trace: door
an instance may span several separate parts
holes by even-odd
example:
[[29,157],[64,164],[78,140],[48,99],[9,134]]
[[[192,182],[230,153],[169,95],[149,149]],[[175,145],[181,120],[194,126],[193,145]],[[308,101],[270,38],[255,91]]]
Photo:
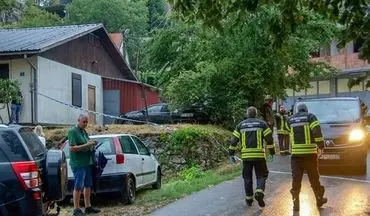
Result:
[[[88,110],[96,112],[96,91],[95,86],[89,85],[88,86]],[[96,115],[92,113],[89,112],[89,122],[92,124],[96,124]]]
[[[103,95],[103,110],[104,114],[106,114],[114,116],[118,116],[121,114],[120,111],[120,90],[104,90]],[[116,120],[108,117],[104,117],[104,124],[111,124]]]
[[149,150],[144,144],[143,142],[136,137],[135,136],[131,136],[137,146],[141,158],[142,166],[142,173],[141,173],[143,184],[146,185],[152,183],[156,180],[156,163],[154,159],[153,159]]
[[161,111],[162,109],[162,105],[154,105],[149,107],[148,108],[148,120],[149,122],[158,123],[160,124],[162,122],[161,118],[162,120],[162,115]]
[[0,78],[3,79],[8,79],[9,77],[9,64],[0,64]]
[[133,173],[136,177],[136,181],[137,187],[139,187],[143,184],[142,182],[142,178],[141,174],[143,171],[141,157],[138,152],[138,150],[132,139],[127,135],[123,135],[125,136],[120,136],[119,139],[125,159],[124,163],[118,166],[117,168],[117,172],[129,172]]

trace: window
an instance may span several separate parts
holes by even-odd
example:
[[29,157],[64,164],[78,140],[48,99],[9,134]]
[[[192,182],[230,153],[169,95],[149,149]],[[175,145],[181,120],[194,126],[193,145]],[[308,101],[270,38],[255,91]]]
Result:
[[123,153],[128,154],[138,154],[136,147],[134,143],[129,136],[121,136],[119,139],[120,141]]
[[102,138],[92,138],[90,139],[95,140],[98,142],[98,146],[100,143],[100,145],[97,150],[97,152],[101,152],[106,155],[111,155],[115,154],[114,148],[113,145],[112,138],[104,137],[100,137]]
[[363,91],[363,86],[364,88],[363,84],[362,80],[358,85],[351,86],[353,87],[349,90],[352,92],[358,92]]
[[147,147],[136,137],[132,136],[132,137],[136,144],[138,148],[141,155],[150,155],[150,153]]
[[306,93],[308,95],[317,95],[317,83],[315,80],[314,82],[310,82],[310,84],[309,82],[310,88],[307,88]]
[[164,105],[164,107],[163,105],[161,111],[164,112],[170,112],[169,107],[168,109],[168,105]]
[[73,106],[82,107],[82,76],[79,74],[72,73],[72,104]]
[[357,39],[359,40],[354,41],[353,46],[353,51],[354,53],[358,53],[360,50],[364,42],[365,41],[361,39]]
[[64,145],[63,150],[64,153],[67,159],[68,158],[70,157],[69,143],[68,142]]
[[330,94],[330,81],[328,80],[324,80],[326,81],[319,81],[318,84],[319,94],[321,95],[326,94]]
[[21,136],[28,148],[31,154],[34,158],[39,155],[39,154],[44,153],[47,151],[46,149],[36,134],[29,128],[21,128],[19,132]]
[[348,82],[349,80],[345,78],[341,78],[343,79],[337,79],[337,92],[339,93],[343,93],[350,92],[349,88],[348,87]]
[[13,162],[18,161],[22,161],[29,160],[29,158],[22,143],[15,132],[11,131],[1,131],[0,134],[0,140],[1,146],[0,144],[0,149],[3,153],[0,159],[0,161],[7,161],[9,160]]
[[293,96],[293,90],[291,89],[286,89],[286,94],[289,96]]
[[3,79],[9,79],[9,64],[0,64],[0,78]]
[[156,106],[152,106],[148,108],[148,113],[156,113],[161,112],[162,106],[158,105]]

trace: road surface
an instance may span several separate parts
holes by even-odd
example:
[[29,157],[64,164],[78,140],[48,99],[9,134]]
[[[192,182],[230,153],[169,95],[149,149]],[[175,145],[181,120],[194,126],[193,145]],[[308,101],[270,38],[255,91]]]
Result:
[[302,183],[302,190],[300,196],[301,209],[299,213],[293,214],[291,196],[289,192],[291,185],[290,160],[289,156],[277,156],[274,162],[268,165],[270,172],[266,187],[265,197],[266,207],[262,209],[254,202],[252,207],[247,207],[244,200],[244,195],[243,182],[241,177],[220,184],[210,189],[206,189],[172,203],[167,206],[152,213],[151,216],[197,216],[246,215],[250,216],[255,215],[282,216],[289,215],[312,216],[320,215],[349,216],[353,215],[360,216],[370,215],[370,150],[368,156],[368,168],[367,175],[361,176],[356,176],[353,174],[340,170],[336,173],[321,173],[321,182],[326,187],[326,191],[325,195],[330,201],[320,209],[316,207],[313,193],[306,175]]

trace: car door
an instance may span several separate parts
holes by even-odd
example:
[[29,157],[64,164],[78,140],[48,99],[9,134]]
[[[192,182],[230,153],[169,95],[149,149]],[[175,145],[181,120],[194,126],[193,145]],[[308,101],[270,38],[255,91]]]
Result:
[[143,172],[142,168],[143,169],[141,157],[138,152],[138,150],[135,144],[129,135],[124,135],[119,137],[119,141],[122,149],[123,154],[124,152],[125,161],[124,163],[118,166],[118,172],[129,172],[133,173],[136,177],[136,183],[139,188],[143,183],[142,182],[142,178],[141,173]]
[[162,105],[154,105],[150,107],[148,107],[148,118],[149,122],[157,123],[160,124],[162,120],[161,121],[162,115],[161,117],[162,113],[161,111],[162,109]]
[[140,139],[135,136],[131,136],[137,147],[141,158],[142,166],[142,173],[141,173],[143,184],[146,185],[152,183],[156,180],[156,162],[154,158],[152,156],[149,150]]
[[99,146],[98,147],[96,151],[96,153],[100,152],[104,154],[104,156],[108,159],[107,164],[103,171],[102,175],[111,175],[116,173],[117,171],[117,167],[115,151],[113,140],[113,138],[111,137],[107,138],[105,137],[93,138],[94,137],[90,138],[97,141]]

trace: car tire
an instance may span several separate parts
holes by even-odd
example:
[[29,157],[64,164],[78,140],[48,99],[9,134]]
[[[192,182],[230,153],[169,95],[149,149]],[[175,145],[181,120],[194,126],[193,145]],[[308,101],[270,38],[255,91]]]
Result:
[[121,194],[122,200],[124,204],[130,204],[134,203],[136,196],[136,186],[134,181],[132,177],[128,176],[125,180],[123,187],[121,189]]
[[162,176],[161,171],[159,168],[157,171],[157,177],[156,181],[152,186],[153,189],[160,189],[162,184]]
[[57,201],[61,201],[65,198],[67,191],[67,184],[68,180],[67,167],[66,157],[63,151],[59,150],[49,150],[47,153],[45,167],[45,172],[43,176],[45,193],[48,200]]

